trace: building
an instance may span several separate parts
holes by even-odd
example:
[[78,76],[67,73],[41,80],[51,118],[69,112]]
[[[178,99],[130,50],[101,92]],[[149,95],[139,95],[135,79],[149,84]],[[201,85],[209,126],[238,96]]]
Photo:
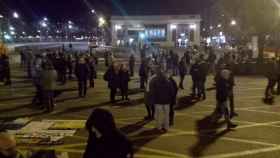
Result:
[[127,46],[134,45],[153,44],[157,44],[164,47],[186,47],[189,45],[200,45],[200,25],[201,19],[199,15],[161,15],[157,16],[155,15],[151,16],[150,15],[146,16],[111,16],[112,44],[114,46]]

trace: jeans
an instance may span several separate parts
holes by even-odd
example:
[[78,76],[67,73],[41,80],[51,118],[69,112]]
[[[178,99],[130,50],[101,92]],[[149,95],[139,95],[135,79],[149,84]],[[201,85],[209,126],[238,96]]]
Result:
[[163,105],[156,104],[155,107],[155,116],[156,124],[156,128],[160,130],[163,128],[167,130],[169,129],[169,120],[170,106],[169,104]]
[[82,97],[86,96],[87,88],[87,80],[79,80],[78,82],[79,96]]

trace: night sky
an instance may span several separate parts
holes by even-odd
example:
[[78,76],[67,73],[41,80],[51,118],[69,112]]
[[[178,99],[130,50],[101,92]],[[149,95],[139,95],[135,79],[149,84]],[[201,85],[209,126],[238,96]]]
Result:
[[0,0],[0,13],[5,14],[14,10],[18,11],[24,18],[24,20],[29,21],[36,21],[41,19],[45,16],[54,21],[65,21],[69,20],[78,21],[87,21],[90,17],[90,12],[91,8],[96,9],[100,13],[106,16],[115,15],[145,15],[172,14],[197,14],[201,13],[203,9],[208,7],[211,0]]

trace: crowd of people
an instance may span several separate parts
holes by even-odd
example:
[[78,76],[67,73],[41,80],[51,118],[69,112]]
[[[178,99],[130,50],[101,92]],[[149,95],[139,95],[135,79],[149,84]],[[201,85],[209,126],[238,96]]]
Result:
[[[104,58],[106,69],[103,78],[108,84],[110,91],[110,99],[111,103],[117,103],[116,95],[119,90],[121,95],[121,100],[129,101],[129,83],[132,77],[135,77],[135,70],[138,69],[140,83],[138,87],[144,91],[144,102],[147,112],[146,120],[155,120],[156,124],[156,129],[160,132],[164,133],[168,131],[170,127],[174,125],[175,109],[177,102],[177,96],[179,89],[184,89],[186,86],[184,81],[186,76],[190,74],[192,81],[191,98],[201,102],[207,98],[205,86],[209,72],[215,75],[214,82],[216,93],[216,107],[213,113],[213,123],[224,117],[227,124],[227,129],[235,128],[237,125],[233,123],[231,119],[239,114],[235,113],[234,104],[234,73],[232,69],[232,60],[226,56],[218,58],[211,48],[206,52],[201,52],[197,49],[189,49],[181,56],[173,51],[162,50],[160,53],[151,53],[150,55],[144,50],[141,51],[139,68],[137,65],[137,57],[133,54],[128,58],[128,62],[121,62],[115,61],[111,52],[106,52]],[[36,53],[31,50],[22,50],[21,55],[21,65],[24,69],[28,78],[32,79],[36,92],[32,102],[34,106],[42,108],[49,112],[54,111],[55,102],[55,98],[58,94],[55,88],[57,84],[65,85],[70,80],[76,79],[78,88],[78,96],[82,98],[86,96],[88,87],[95,87],[94,81],[97,77],[97,71],[98,59],[95,54],[87,53],[72,53],[55,50],[44,50],[44,53]],[[86,129],[89,133],[88,144],[83,158],[98,157],[133,158],[133,149],[132,144],[116,127],[113,116],[109,111],[102,109],[94,109],[86,123]],[[179,77],[179,84],[177,84],[175,76]],[[8,140],[10,137],[3,135]]]

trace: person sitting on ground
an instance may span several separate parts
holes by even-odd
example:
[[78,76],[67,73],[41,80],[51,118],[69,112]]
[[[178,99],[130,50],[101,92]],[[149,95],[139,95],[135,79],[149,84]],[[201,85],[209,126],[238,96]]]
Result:
[[114,119],[112,115],[109,111],[102,109],[94,109],[88,119],[86,123],[86,128],[89,133],[89,137],[87,142],[87,146],[84,153],[83,158],[133,158],[133,149],[132,144],[125,135],[122,134],[116,127]]

